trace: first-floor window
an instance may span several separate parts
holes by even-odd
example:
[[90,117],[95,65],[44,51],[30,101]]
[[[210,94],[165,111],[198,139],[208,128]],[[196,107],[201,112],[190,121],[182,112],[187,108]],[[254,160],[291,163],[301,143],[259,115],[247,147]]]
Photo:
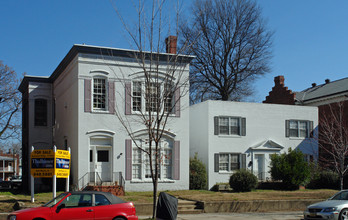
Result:
[[241,169],[246,169],[246,154],[240,153],[218,153],[214,154],[214,172],[230,172]]
[[234,170],[238,170],[239,168],[240,161],[239,160],[239,154],[235,154],[223,153],[224,154],[219,154],[219,171],[225,171],[229,172]]
[[[142,149],[137,148],[137,146],[133,146],[132,163],[132,178],[142,180],[151,179],[151,170],[149,154],[148,155],[149,149],[149,141],[145,140],[138,140],[138,146]],[[159,153],[158,151],[159,160],[158,175],[159,179],[172,179],[172,158],[173,160],[172,153],[172,142],[165,140],[159,143]],[[155,150],[155,143],[152,143],[152,167],[155,168],[156,151]],[[147,152],[141,151],[141,149],[145,150]]]

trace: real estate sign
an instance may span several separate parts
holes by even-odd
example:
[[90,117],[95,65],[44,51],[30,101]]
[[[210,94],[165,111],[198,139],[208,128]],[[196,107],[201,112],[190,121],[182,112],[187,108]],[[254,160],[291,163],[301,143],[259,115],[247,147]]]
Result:
[[57,178],[68,178],[70,174],[70,152],[65,150],[57,150],[55,156],[55,162],[56,160],[55,167],[55,173]]
[[54,174],[58,178],[68,178],[70,174],[70,152],[65,150],[58,150],[55,152],[52,150],[34,150],[31,154],[31,175],[36,178],[52,178]]

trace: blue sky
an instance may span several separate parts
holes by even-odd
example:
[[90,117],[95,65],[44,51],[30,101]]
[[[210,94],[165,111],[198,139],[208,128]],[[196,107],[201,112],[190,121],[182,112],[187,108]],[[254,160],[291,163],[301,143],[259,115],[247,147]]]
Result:
[[[130,49],[129,40],[109,0],[61,0],[57,1],[37,0],[32,1],[22,0],[0,0],[0,25],[2,30],[0,36],[0,59],[20,74],[25,72],[29,75],[49,76],[74,44],[84,44]],[[314,81],[318,84],[324,83],[325,79],[335,80],[348,77],[348,0],[258,0],[259,5],[263,8],[263,15],[268,21],[269,28],[274,31],[274,56],[272,60],[272,72],[255,82],[255,96],[251,98],[252,101],[261,102],[274,85],[273,78],[278,75],[285,75],[285,85],[294,91],[299,91],[309,87]],[[116,0],[128,21],[133,21],[131,0]],[[189,13],[190,1],[184,1],[183,7],[185,12]]]

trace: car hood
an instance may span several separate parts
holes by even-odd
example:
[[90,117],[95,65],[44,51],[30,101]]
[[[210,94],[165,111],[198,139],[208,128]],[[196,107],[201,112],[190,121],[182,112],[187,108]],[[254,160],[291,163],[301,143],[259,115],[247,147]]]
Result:
[[348,206],[348,200],[329,200],[325,201],[313,204],[307,207],[310,208],[321,208],[334,207],[339,206],[345,204],[347,204]]
[[49,207],[45,207],[39,206],[41,207],[36,207],[32,208],[24,209],[13,212],[10,214],[23,214],[36,213],[40,213],[49,212],[50,208]]

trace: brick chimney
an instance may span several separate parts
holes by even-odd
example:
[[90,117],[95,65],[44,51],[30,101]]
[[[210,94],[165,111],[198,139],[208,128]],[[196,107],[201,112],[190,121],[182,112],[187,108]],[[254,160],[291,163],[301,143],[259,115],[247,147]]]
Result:
[[166,47],[166,53],[176,54],[177,50],[177,36],[170,36],[165,39]]
[[284,86],[284,76],[280,75],[278,76],[277,76],[274,78],[275,86]]
[[285,88],[284,80],[284,76],[280,75],[274,78],[275,85],[269,93],[269,94],[263,102],[264,103],[282,104],[293,105],[295,104],[295,93],[294,93],[286,87]]

